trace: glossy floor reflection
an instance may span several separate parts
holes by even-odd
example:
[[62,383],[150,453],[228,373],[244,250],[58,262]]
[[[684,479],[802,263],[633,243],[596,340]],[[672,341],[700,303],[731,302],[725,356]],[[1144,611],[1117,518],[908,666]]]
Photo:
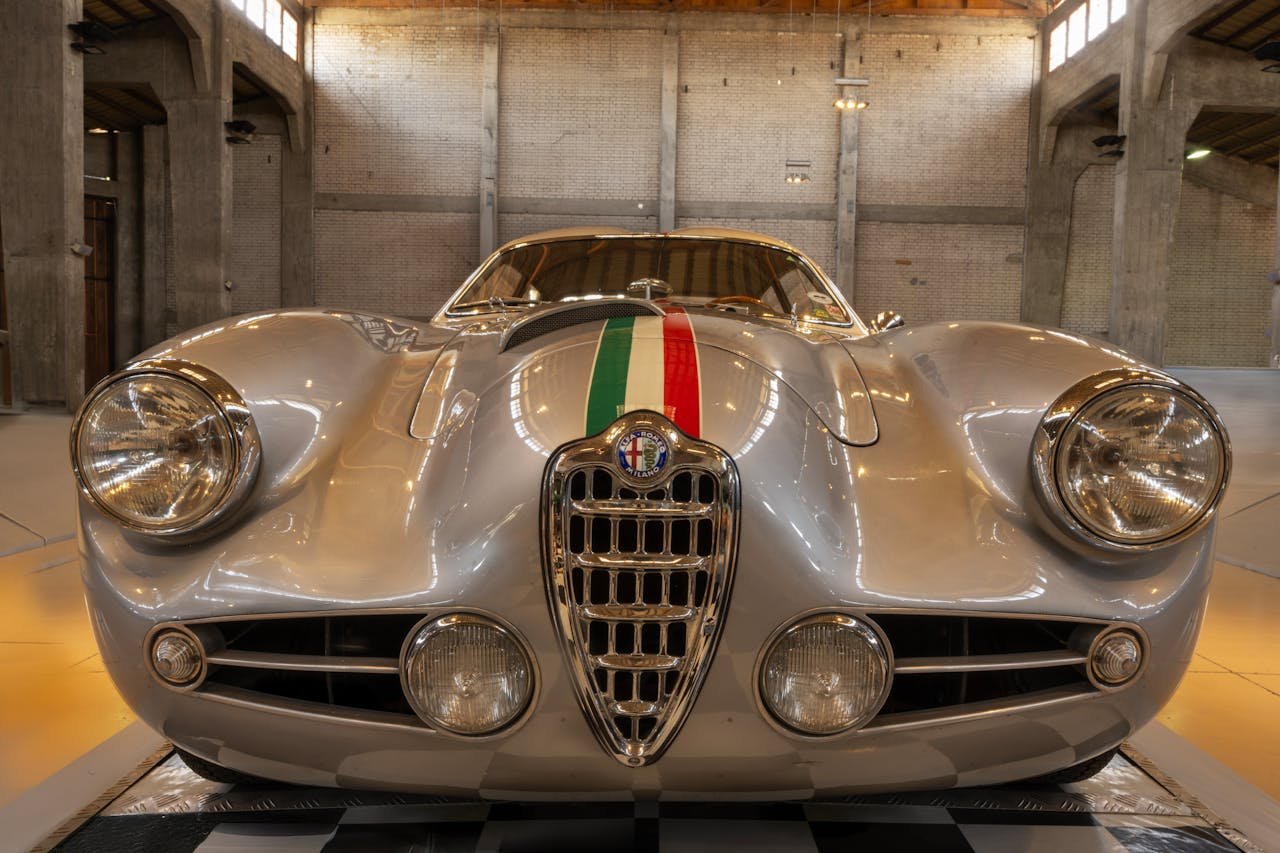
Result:
[[167,758],[56,849],[71,852],[126,848],[135,851],[305,850],[309,851],[400,850],[501,851],[767,851],[934,850],[1000,853],[1007,851],[1234,851],[1232,832],[1222,835],[1179,794],[1164,787],[1131,759],[1118,755],[1102,773],[1085,783],[1062,786],[1021,786],[846,798],[821,803],[630,803],[556,804],[453,802],[437,797],[271,786],[235,787],[207,782],[191,773],[176,755]]
[[89,625],[81,586],[76,542],[72,540],[0,558],[0,693],[0,806],[32,787],[124,728],[135,719],[118,695],[101,662]]

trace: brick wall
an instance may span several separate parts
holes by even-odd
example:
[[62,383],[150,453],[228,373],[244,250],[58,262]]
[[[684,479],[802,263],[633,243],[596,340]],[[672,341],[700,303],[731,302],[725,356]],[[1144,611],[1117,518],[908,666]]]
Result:
[[[1275,209],[1263,207],[1183,181],[1171,266],[1165,357],[1166,365],[1262,367],[1268,365],[1271,286],[1265,275],[1274,268]],[[1066,329],[1104,338],[1109,324],[1114,206],[1114,168],[1109,166],[1089,166],[1075,186],[1062,323]]]
[[[765,232],[794,243],[834,275],[835,221],[763,217],[761,205],[835,205],[840,116],[831,106],[845,48],[832,29],[798,17],[789,32],[716,32],[688,29],[680,34],[675,225],[735,227]],[[502,38],[499,92],[499,200],[529,198],[566,200],[560,213],[498,215],[498,242],[548,228],[582,225],[650,230],[656,227],[655,210],[606,216],[574,213],[573,200],[651,202],[658,196],[663,20],[655,14],[653,29],[504,28]],[[849,46],[864,61],[850,72],[872,77],[871,108],[861,115],[858,201],[873,204],[1021,206],[1023,200],[1033,41],[1021,36],[923,36],[876,31],[890,25],[877,18],[866,46]],[[319,193],[477,197],[483,36],[479,28],[441,27],[422,14],[404,25],[324,23],[316,25],[316,180]],[[1022,228],[1007,226],[938,226],[866,222],[858,224],[858,308],[866,314],[892,306],[915,320],[950,317],[1017,318]],[[426,293],[444,297],[477,262],[475,215],[400,213],[317,210],[317,300],[389,310],[406,299],[429,311]],[[786,184],[787,160],[808,161],[808,183]],[[418,250],[424,240],[446,251]]]
[[233,285],[231,296],[233,311],[239,313],[281,307],[281,136],[257,134],[252,144],[235,146],[232,153],[233,173],[232,229],[228,273]]
[[450,214],[317,210],[315,217],[315,288],[317,305],[420,317],[432,316],[477,264],[477,217],[473,214]]
[[[691,32],[680,35],[676,201],[825,203],[834,204],[840,118],[831,104],[837,94],[832,79],[839,74],[840,43],[832,33]],[[786,184],[787,160],[810,161],[810,183]]]
[[1109,323],[1114,212],[1115,172],[1112,166],[1094,165],[1086,168],[1074,187],[1072,220],[1070,226],[1067,268],[1063,297],[1062,328],[1105,339]]
[[1017,321],[1019,314],[1022,268],[1023,228],[1017,226],[943,225],[860,222],[856,237],[858,261],[854,306],[866,320],[883,310],[895,310],[912,324],[940,320],[983,319]]
[[417,26],[316,26],[315,30],[315,180],[317,192],[392,194],[473,195],[478,188],[480,147],[481,33],[478,29]]
[[510,29],[503,32],[499,84],[499,196],[555,198],[624,199],[656,200],[658,193],[661,80],[661,33],[652,31],[599,31],[564,29]]
[[876,35],[874,23],[864,47],[851,46],[864,59],[855,72],[872,80],[871,88],[862,91],[872,106],[860,114],[858,197],[860,203],[985,205],[1024,205],[1029,102],[1035,42],[1021,36],[988,36]]
[[1184,181],[1172,260],[1165,362],[1171,365],[1232,366],[1268,366],[1270,350],[1270,306],[1273,285],[1265,277],[1275,266],[1276,212]]

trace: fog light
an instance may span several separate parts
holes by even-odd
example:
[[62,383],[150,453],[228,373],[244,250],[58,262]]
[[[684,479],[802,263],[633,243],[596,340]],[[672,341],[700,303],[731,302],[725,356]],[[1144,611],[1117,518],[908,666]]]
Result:
[[1141,668],[1143,659],[1142,645],[1138,637],[1128,630],[1119,630],[1103,636],[1095,643],[1090,655],[1090,667],[1092,674],[1097,681],[1106,686],[1119,686],[1129,681],[1137,675]]
[[891,671],[886,644],[871,626],[846,614],[823,614],[804,619],[789,628],[774,641],[765,657],[760,676],[761,693],[766,707],[783,725],[800,733],[811,735],[833,735],[859,727],[870,721],[879,710],[887,696]]
[[423,623],[410,637],[402,654],[402,684],[407,700],[421,719],[435,728],[456,734],[472,736],[488,734],[507,726],[523,712],[531,700],[533,681],[531,659],[512,633],[490,620],[473,614],[452,614]]
[[187,634],[174,630],[162,632],[152,644],[151,655],[153,669],[160,678],[172,685],[182,687],[190,685],[198,678],[203,667],[203,654],[197,642]]

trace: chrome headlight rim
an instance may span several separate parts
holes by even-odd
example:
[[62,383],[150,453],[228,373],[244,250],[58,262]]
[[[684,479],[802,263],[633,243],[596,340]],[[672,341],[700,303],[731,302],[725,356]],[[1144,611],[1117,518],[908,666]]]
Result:
[[[247,404],[231,384],[214,372],[191,362],[175,359],[151,359],[135,363],[104,378],[91,389],[77,409],[70,434],[70,453],[72,468],[79,493],[96,509],[130,531],[160,538],[179,537],[209,528],[240,506],[257,481],[262,455],[261,438]],[[220,413],[232,439],[231,478],[215,505],[199,517],[177,524],[146,525],[118,513],[88,485],[80,464],[79,446],[81,431],[88,412],[95,402],[114,385],[150,375],[174,378],[184,381],[208,398]]]
[[[531,717],[538,703],[541,680],[539,664],[531,646],[523,636],[508,623],[489,612],[471,609],[458,609],[426,615],[413,625],[406,635],[399,654],[399,680],[402,692],[415,717],[434,734],[452,739],[471,743],[488,741],[506,737],[522,727]],[[530,683],[528,697],[522,709],[509,720],[496,728],[482,733],[470,733],[456,730],[444,725],[429,714],[422,714],[407,681],[407,661],[411,648],[423,638],[424,629],[432,628],[438,630],[464,623],[480,624],[497,630],[513,642],[522,651],[528,664]]]
[[[1111,369],[1096,373],[1076,383],[1053,402],[1036,428],[1032,441],[1031,464],[1036,493],[1054,521],[1077,539],[1100,549],[1120,553],[1145,553],[1173,545],[1197,533],[1214,518],[1229,481],[1232,455],[1228,433],[1214,407],[1196,391],[1173,377],[1152,369],[1127,367]],[[1073,512],[1061,491],[1056,472],[1062,437],[1084,409],[1106,396],[1120,391],[1144,387],[1153,388],[1179,395],[1203,416],[1221,443],[1222,463],[1218,483],[1204,509],[1195,517],[1173,532],[1141,540],[1123,540],[1109,537]]]
[[[854,610],[819,608],[798,614],[784,621],[773,630],[762,645],[757,655],[753,671],[754,699],[759,714],[774,730],[786,736],[808,742],[825,742],[858,734],[881,713],[893,687],[895,663],[893,648],[880,625],[865,613]],[[793,727],[777,715],[766,698],[765,675],[768,659],[781,640],[796,630],[823,622],[835,622],[847,627],[856,627],[871,634],[882,653],[886,669],[884,684],[873,705],[874,709],[846,727],[832,733],[812,733]]]

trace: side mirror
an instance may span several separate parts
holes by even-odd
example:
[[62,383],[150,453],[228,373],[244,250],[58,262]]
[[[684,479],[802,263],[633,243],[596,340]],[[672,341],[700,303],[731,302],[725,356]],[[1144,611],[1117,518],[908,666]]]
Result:
[[883,311],[878,314],[870,325],[871,329],[874,333],[879,333],[905,325],[905,320],[901,315],[893,311]]

